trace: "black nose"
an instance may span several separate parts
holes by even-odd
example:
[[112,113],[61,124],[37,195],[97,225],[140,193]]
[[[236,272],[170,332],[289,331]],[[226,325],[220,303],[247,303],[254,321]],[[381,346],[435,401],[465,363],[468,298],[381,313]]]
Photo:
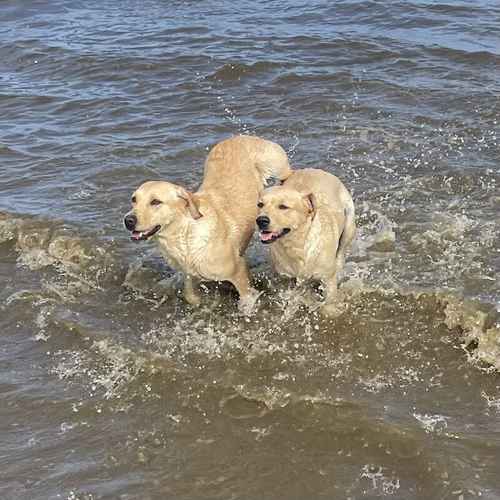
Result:
[[263,216],[259,216],[256,220],[256,222],[259,228],[263,230],[267,228],[269,225],[270,224],[270,220],[268,216],[262,215]]
[[127,215],[126,215],[124,219],[124,224],[126,228],[130,231],[132,231],[135,229],[137,222],[137,218],[135,215],[131,214]]

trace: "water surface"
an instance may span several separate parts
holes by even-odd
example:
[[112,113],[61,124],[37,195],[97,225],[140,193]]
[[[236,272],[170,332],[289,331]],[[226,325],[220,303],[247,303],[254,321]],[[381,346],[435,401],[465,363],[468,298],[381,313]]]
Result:
[[[1,407],[0,498],[5,499],[363,499],[500,499],[500,461],[499,186],[500,8],[497,1],[315,1],[305,6],[297,2],[88,1],[4,1],[0,3],[0,325],[0,375]],[[161,260],[152,245],[130,243],[121,223],[131,192],[144,180],[162,178],[195,189],[201,180],[204,158],[215,143],[236,133],[254,133],[282,144],[295,167],[320,167],[339,176],[355,196],[359,232],[342,281],[343,314],[334,320],[321,317],[314,289],[300,289],[274,275],[257,241],[247,252],[256,285],[263,293],[258,314],[247,320],[238,315],[233,290],[209,284],[202,308],[193,309],[181,301],[178,276]]]

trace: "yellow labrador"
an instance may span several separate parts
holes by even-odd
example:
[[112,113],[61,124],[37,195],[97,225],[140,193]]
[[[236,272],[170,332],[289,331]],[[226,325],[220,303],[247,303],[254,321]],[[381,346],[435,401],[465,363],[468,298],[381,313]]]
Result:
[[334,301],[337,289],[337,274],[343,267],[345,254],[355,235],[354,206],[351,196],[340,180],[332,174],[316,169],[295,170],[282,185],[272,187],[263,191],[258,203],[259,215],[256,220],[260,233],[260,239],[263,244],[269,244],[272,263],[278,273],[301,280],[316,279],[321,281],[326,293],[323,309],[328,313],[335,311]]
[[239,307],[244,312],[250,312],[258,296],[257,292],[250,285],[246,263],[243,256],[254,231],[258,198],[268,178],[286,179],[291,173],[286,152],[277,144],[257,137],[247,136],[237,136],[217,144],[210,152],[205,163],[203,182],[197,192],[192,193],[178,185],[162,181],[151,181],[143,183],[132,195],[132,210],[124,217],[124,224],[132,234],[132,239],[137,241],[155,238],[162,254],[173,268],[185,274],[184,297],[190,304],[197,305],[201,301],[196,282],[200,280],[229,281],[235,286],[240,296]]

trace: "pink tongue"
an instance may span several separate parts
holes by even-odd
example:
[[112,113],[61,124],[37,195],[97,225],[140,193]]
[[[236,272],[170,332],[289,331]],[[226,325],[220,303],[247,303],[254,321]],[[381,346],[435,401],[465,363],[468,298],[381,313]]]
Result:
[[142,234],[141,232],[133,232],[132,234],[132,238],[136,240],[140,239]]
[[261,232],[260,235],[261,242],[262,241],[267,241],[273,238],[274,234],[275,233],[269,232],[271,233],[265,233]]

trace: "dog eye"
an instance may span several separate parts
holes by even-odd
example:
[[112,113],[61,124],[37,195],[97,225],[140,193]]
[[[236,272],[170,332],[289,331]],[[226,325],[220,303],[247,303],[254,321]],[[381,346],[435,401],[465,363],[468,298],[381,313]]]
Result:
[[281,210],[287,210],[289,207],[283,204],[281,204],[277,207]]
[[260,201],[257,205],[258,208],[263,208],[264,204],[261,202]]
[[132,203],[136,203],[136,196],[133,196],[131,199]]
[[162,201],[158,200],[159,199],[154,199],[149,203],[153,206],[156,206],[162,204]]

